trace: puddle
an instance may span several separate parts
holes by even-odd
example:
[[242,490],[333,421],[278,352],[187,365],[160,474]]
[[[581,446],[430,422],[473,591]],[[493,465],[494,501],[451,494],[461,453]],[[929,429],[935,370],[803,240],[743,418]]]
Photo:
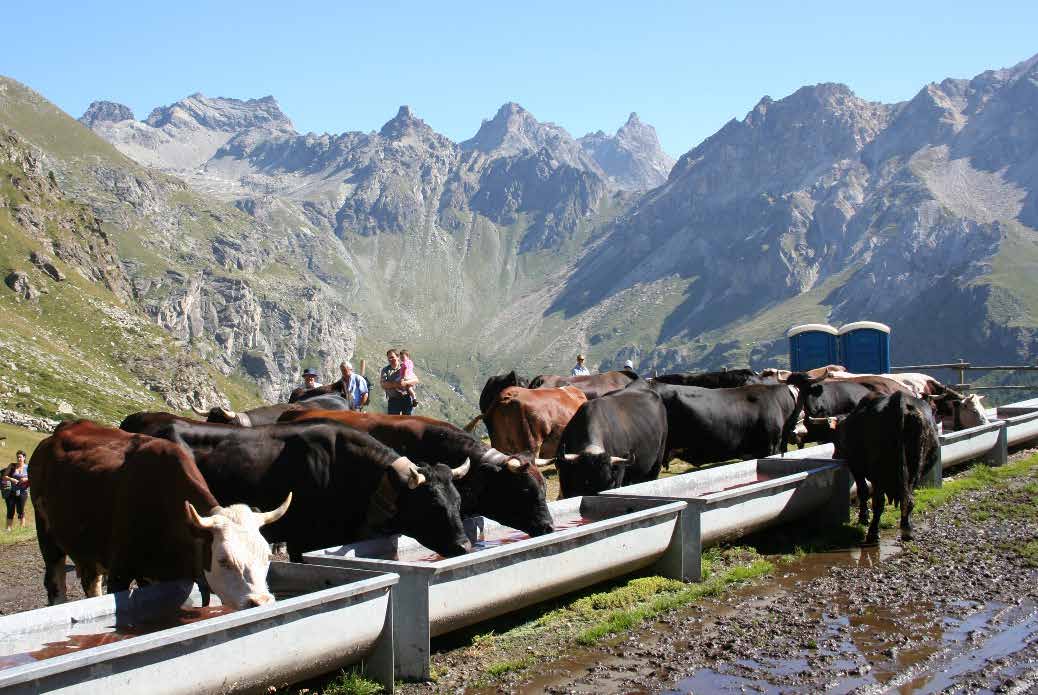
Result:
[[[922,591],[917,601],[892,606],[860,603],[840,594],[822,609],[808,612],[817,643],[770,656],[759,652],[725,662],[714,663],[675,683],[676,667],[643,657],[647,653],[665,653],[664,644],[679,652],[718,638],[718,623],[732,619],[748,607],[769,607],[782,595],[797,595],[801,584],[827,575],[832,568],[872,567],[900,552],[899,543],[887,538],[878,546],[812,554],[789,566],[780,566],[773,580],[736,591],[707,609],[688,609],[667,622],[683,624],[678,635],[660,623],[655,634],[645,635],[633,654],[607,657],[598,652],[571,652],[523,685],[522,692],[541,692],[560,685],[579,693],[631,693],[630,677],[639,676],[673,684],[667,695],[714,693],[836,693],[867,692],[932,693],[958,689],[966,677],[996,665],[1004,675],[1013,675],[1018,666],[1005,664],[1006,658],[1038,642],[1038,605],[1028,600],[1012,606],[996,602],[958,602],[937,610]],[[593,680],[585,681],[580,674],[593,674]],[[696,622],[683,622],[694,615]]]
[[112,625],[113,615],[101,620],[75,624],[70,633],[67,628],[62,631],[69,634],[62,635],[55,630],[49,630],[22,638],[15,637],[4,645],[6,651],[14,648],[15,652],[0,657],[0,670],[11,668],[119,642],[127,639],[193,623],[230,613],[234,609],[224,606],[180,608],[176,615],[164,620],[133,625]]

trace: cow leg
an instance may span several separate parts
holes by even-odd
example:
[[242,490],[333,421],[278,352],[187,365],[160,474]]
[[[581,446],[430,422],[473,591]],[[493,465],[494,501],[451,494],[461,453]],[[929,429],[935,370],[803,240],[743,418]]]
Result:
[[89,598],[102,596],[103,592],[103,575],[97,571],[96,567],[90,567],[77,565],[77,570],[85,596]]
[[854,474],[854,478],[856,486],[858,505],[859,507],[858,524],[863,526],[869,523],[868,503],[869,501],[869,485],[864,475]]
[[910,516],[914,506],[914,494],[910,487],[904,495],[901,506],[901,537],[902,541],[911,541],[913,538],[913,531]]
[[877,544],[879,541],[879,529],[880,519],[884,509],[884,495],[877,484],[872,496],[872,513],[873,515],[866,538],[866,544]]
[[44,584],[48,599],[48,605],[63,603],[67,600],[66,569],[67,555],[53,540],[46,528],[45,522],[41,522],[40,517],[37,517],[37,539],[45,567]]

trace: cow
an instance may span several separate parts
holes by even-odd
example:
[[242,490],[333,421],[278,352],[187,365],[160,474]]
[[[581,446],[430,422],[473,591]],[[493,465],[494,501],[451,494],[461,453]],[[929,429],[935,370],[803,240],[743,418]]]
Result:
[[889,395],[896,392],[901,392],[912,395],[909,390],[896,381],[875,375],[863,375],[837,378],[813,377],[803,372],[794,372],[787,379],[787,384],[800,389],[796,408],[787,420],[780,449],[784,453],[796,425],[802,415],[808,418],[808,435],[817,439],[829,439],[825,428],[811,427],[811,419],[818,420],[850,413],[862,399],[871,395]]
[[656,479],[665,460],[668,431],[666,410],[659,395],[642,379],[636,379],[627,387],[588,401],[579,408],[563,432],[555,460],[561,486],[560,499],[581,495],[596,494],[604,490]]
[[483,415],[495,449],[508,453],[532,452],[535,458],[554,458],[563,431],[575,413],[588,399],[581,390],[573,386],[564,386],[557,388],[547,388],[531,389],[519,387],[510,387],[501,391]]
[[349,410],[349,402],[336,393],[329,394],[320,394],[302,401],[291,403],[283,403],[258,407],[247,411],[237,412],[221,407],[214,407],[207,411],[196,408],[192,405],[191,409],[198,415],[206,417],[206,422],[232,424],[247,427],[272,424],[276,423],[283,414],[291,410],[313,409],[332,410]]
[[753,384],[779,383],[773,378],[766,378],[749,369],[736,369],[732,370],[710,372],[665,374],[653,378],[653,382],[676,385],[691,386],[714,389],[719,388],[734,388]]
[[[481,392],[479,402],[480,413],[463,428],[466,432],[472,432],[476,426],[484,417],[491,405],[497,398],[498,394],[504,389],[513,386],[528,387],[529,381],[518,375],[514,369],[506,374],[492,376],[488,378]],[[488,432],[492,437],[491,425],[485,422]]]
[[611,371],[598,374],[579,376],[569,376],[539,375],[530,381],[529,388],[555,388],[568,385],[574,386],[581,390],[589,400],[601,397],[607,393],[624,388],[632,381],[640,378],[632,371],[624,370],[622,371]]
[[170,440],[193,452],[198,467],[216,498],[224,503],[237,502],[262,507],[290,488],[297,499],[291,513],[263,533],[270,542],[287,542],[290,560],[300,561],[303,552],[357,540],[381,532],[404,532],[443,556],[463,555],[470,547],[460,516],[460,497],[453,481],[465,476],[470,467],[467,462],[454,469],[442,464],[419,466],[365,433],[326,419],[311,422],[285,423],[248,428],[212,423],[201,423],[165,413],[137,413],[125,418],[120,428]]
[[554,529],[545,498],[545,480],[528,454],[508,455],[488,446],[452,424],[422,416],[389,415],[351,411],[307,411],[287,413],[284,419],[299,422],[324,418],[331,419],[369,434],[387,446],[417,462],[437,461],[455,465],[467,460],[471,463],[468,475],[454,482],[461,496],[461,511],[464,516],[483,515],[533,536],[551,533]]
[[[841,365],[835,365],[831,364],[825,366],[800,372],[799,373],[808,375],[809,378],[816,379],[828,378],[834,375],[841,375],[846,373],[846,368]],[[761,369],[761,376],[766,378],[770,377],[775,379],[780,383],[786,383],[790,375],[799,372],[793,372],[789,370],[770,368]]]
[[927,402],[904,392],[899,391],[888,395],[874,395],[862,399],[853,410],[836,425],[834,458],[846,459],[857,486],[859,503],[858,524],[868,524],[867,481],[872,483],[872,519],[867,532],[866,544],[878,543],[880,519],[886,499],[901,507],[901,537],[904,542],[912,539],[911,513],[914,506],[913,490],[919,482],[940,460],[940,445],[930,406]]
[[290,507],[291,491],[273,512],[254,512],[244,505],[220,506],[188,451],[168,441],[108,428],[85,419],[63,424],[34,450],[29,469],[36,519],[38,543],[45,567],[44,583],[50,605],[66,601],[66,556],[74,561],[86,596],[100,596],[103,578],[107,575],[109,591],[125,590],[132,581],[200,580],[218,595],[223,604],[241,609],[274,601],[266,585],[270,551],[259,529],[280,519]]
[[714,389],[652,382],[652,389],[660,395],[666,410],[668,425],[667,458],[678,457],[691,464],[697,465],[739,458],[762,458],[779,452],[785,424],[796,408],[798,391],[786,384],[758,384],[739,387]]

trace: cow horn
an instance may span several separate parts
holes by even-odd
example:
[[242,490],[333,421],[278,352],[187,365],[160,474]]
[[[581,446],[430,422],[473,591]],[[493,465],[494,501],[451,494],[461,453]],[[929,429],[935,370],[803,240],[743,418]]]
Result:
[[210,530],[218,526],[218,523],[215,516],[201,516],[190,502],[185,499],[185,506],[188,522],[197,528],[205,530]]
[[579,459],[579,454],[564,454],[563,459],[568,462],[574,462]]
[[463,427],[464,431],[471,433],[475,428],[479,421],[483,419],[482,413],[481,413]]
[[610,463],[614,465],[622,463],[627,463],[629,459],[613,456],[610,459]]
[[539,467],[545,467],[554,463],[554,459],[548,458],[535,458],[535,465]]
[[264,526],[275,522],[283,516],[287,511],[293,498],[293,493],[289,492],[284,502],[277,508],[268,512],[261,512],[256,514],[260,521],[259,526]]
[[194,404],[190,404],[190,409],[196,414],[202,416],[208,416],[210,411],[206,411],[196,408]]
[[420,473],[417,467],[412,464],[408,473],[408,487],[411,489],[415,489],[426,482],[426,478],[424,474]]
[[220,407],[219,410],[223,416],[230,420],[234,420],[237,415],[235,411],[227,409],[223,407]]
[[470,464],[470,459],[466,458],[464,462],[461,466],[452,469],[452,479],[457,480],[463,478],[469,473],[471,465]]

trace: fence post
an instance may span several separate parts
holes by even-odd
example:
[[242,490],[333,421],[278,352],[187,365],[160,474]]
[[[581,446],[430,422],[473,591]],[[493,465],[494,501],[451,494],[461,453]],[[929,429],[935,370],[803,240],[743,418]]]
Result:
[[960,357],[958,361],[960,365],[958,369],[959,373],[959,380],[958,384],[962,385],[966,383],[965,378],[965,361]]

